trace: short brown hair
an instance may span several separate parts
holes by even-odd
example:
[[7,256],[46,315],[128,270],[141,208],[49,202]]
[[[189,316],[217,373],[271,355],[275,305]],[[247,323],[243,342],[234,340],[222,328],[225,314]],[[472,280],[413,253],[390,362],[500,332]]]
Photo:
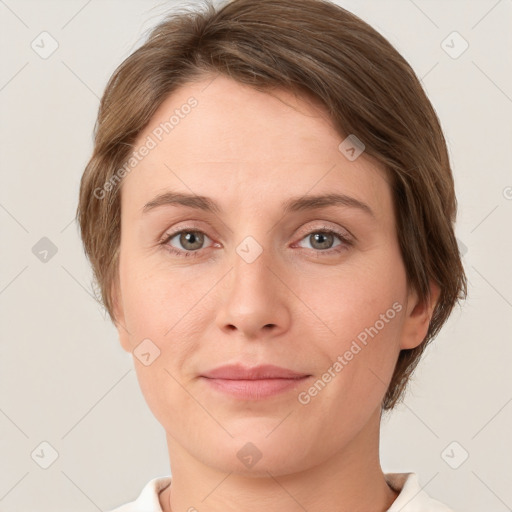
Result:
[[409,286],[416,290],[422,300],[430,299],[430,280],[438,284],[440,292],[425,339],[418,347],[401,351],[382,406],[384,410],[393,408],[403,395],[406,385],[428,342],[436,336],[458,300],[467,297],[466,279],[454,231],[457,205],[446,143],[436,114],[412,68],[386,39],[361,19],[337,5],[326,0],[234,0],[216,8],[207,0],[202,4],[175,10],[151,32],[146,42],[120,65],[109,80],[100,105],[95,132],[94,151],[81,179],[77,217],[85,250],[101,292],[101,299],[114,324],[113,287],[117,281],[121,220],[120,186],[103,187],[117,177],[117,171],[133,149],[134,142],[165,98],[179,87],[212,74],[222,74],[262,91],[278,87],[315,98],[325,107],[341,136],[353,134],[364,143],[366,153],[383,163],[390,176],[399,242]]

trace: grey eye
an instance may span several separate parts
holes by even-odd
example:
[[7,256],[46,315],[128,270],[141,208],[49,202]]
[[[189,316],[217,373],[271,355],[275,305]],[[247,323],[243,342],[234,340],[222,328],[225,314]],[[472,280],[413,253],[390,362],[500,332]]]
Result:
[[[201,249],[204,243],[205,238],[209,238],[203,233],[199,231],[186,230],[175,234],[169,240],[170,245],[176,248],[181,250],[194,251]],[[180,246],[176,247],[171,241],[177,237]]]
[[[308,241],[311,246],[307,248],[311,248],[317,250],[327,250],[335,247],[334,243],[335,239],[341,240],[340,236],[334,233],[323,231],[316,231],[311,233],[302,239]],[[337,245],[341,245],[341,242]]]

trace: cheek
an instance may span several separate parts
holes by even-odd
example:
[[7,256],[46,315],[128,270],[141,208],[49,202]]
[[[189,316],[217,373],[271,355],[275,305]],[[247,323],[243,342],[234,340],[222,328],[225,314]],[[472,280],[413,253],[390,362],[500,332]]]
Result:
[[326,321],[336,335],[327,335],[317,340],[313,356],[317,357],[321,354],[317,368],[316,378],[309,388],[304,389],[298,399],[308,413],[305,417],[305,430],[313,430],[317,428],[314,418],[325,417],[322,428],[326,437],[343,443],[368,421],[370,416],[383,400],[391,378],[400,349],[399,342],[403,319],[404,307],[393,293],[371,297],[354,287],[351,297],[341,296],[336,308],[332,306],[332,300],[324,305],[325,318],[332,317]]
[[[308,305],[321,320],[321,324],[312,317],[312,321],[322,328],[328,326],[320,337],[316,348],[324,353],[323,369],[337,376],[332,379],[333,384],[329,392],[335,395],[344,395],[349,402],[370,401],[377,403],[385,392],[393,371],[400,348],[400,337],[405,309],[406,287],[405,271],[397,252],[391,250],[387,253],[381,252],[373,262],[369,259],[359,265],[355,264],[331,274],[321,287],[313,287],[309,280],[302,280],[300,293],[307,298]],[[331,367],[337,361],[336,368]],[[328,381],[330,375],[324,375]]]
[[[215,310],[211,304],[209,292],[218,280],[211,272],[200,277],[184,271],[171,271],[154,267],[148,268],[147,262],[134,258],[121,268],[122,291],[126,325],[130,333],[130,343],[132,350],[148,338],[157,347],[158,357],[151,365],[152,371],[147,372],[143,366],[136,361],[143,390],[145,381],[154,390],[157,396],[163,385],[168,388],[175,384],[168,372],[175,374],[177,378],[185,371],[187,377],[196,370],[194,354],[201,346],[202,335],[212,321],[212,314]],[[155,394],[151,392],[148,401],[154,401]]]
[[182,283],[179,273],[162,272],[157,269],[148,269],[148,263],[140,259],[133,258],[120,269],[122,288],[123,304],[126,321],[130,330],[138,335],[142,334],[148,337],[154,336],[160,338],[165,335],[177,320],[185,315],[187,311],[187,288],[186,283]]
[[[338,269],[332,268],[323,276],[301,277],[297,279],[298,293],[317,315],[324,325],[329,327],[331,338],[348,341],[355,337],[361,332],[372,326],[397,302],[403,305],[406,295],[406,286],[405,271],[401,261],[390,247],[390,251],[377,253],[371,258],[362,258]],[[391,334],[392,329],[396,331],[397,323],[394,319],[397,312],[395,307],[384,319],[386,328],[381,330]],[[386,322],[387,317],[393,317],[391,322]]]

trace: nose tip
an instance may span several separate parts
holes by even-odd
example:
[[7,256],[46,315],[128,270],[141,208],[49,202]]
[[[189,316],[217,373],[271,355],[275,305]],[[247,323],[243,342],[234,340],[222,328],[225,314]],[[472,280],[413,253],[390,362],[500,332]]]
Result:
[[247,237],[244,243],[239,244],[242,255],[237,253],[233,266],[233,271],[227,279],[223,304],[217,315],[217,324],[220,329],[230,332],[240,331],[247,338],[254,339],[264,335],[273,335],[287,324],[289,315],[286,306],[283,302],[279,289],[282,285],[281,280],[276,277],[268,265],[268,253],[263,252],[263,247],[252,237]]

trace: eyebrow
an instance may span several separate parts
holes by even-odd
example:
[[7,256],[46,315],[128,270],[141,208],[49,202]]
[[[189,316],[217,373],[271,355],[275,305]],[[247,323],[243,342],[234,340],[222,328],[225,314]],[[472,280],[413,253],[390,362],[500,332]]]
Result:
[[[307,195],[299,197],[293,197],[285,201],[282,205],[284,214],[295,212],[311,210],[333,206],[342,206],[357,209],[375,218],[375,215],[371,208],[365,203],[348,195],[336,193],[313,195]],[[168,191],[157,196],[143,206],[143,214],[162,206],[183,206],[201,210],[215,214],[219,214],[223,213],[223,209],[214,201],[210,198],[203,196]]]

